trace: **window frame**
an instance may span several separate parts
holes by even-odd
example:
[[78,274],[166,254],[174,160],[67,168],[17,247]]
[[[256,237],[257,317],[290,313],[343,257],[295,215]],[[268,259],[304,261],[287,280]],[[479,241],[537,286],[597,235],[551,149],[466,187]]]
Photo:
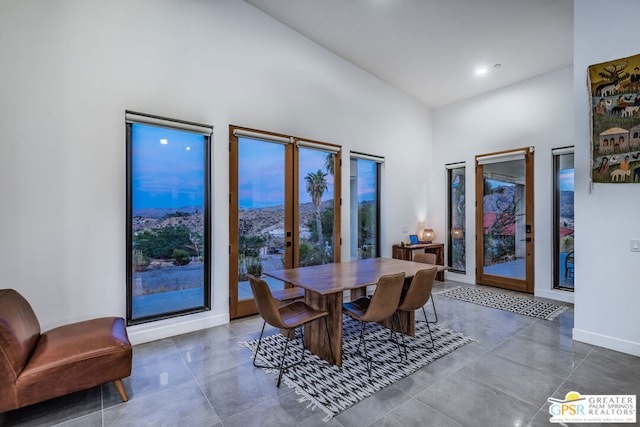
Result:
[[[446,164],[447,176],[447,248],[447,266],[449,267],[449,271],[461,274],[466,274],[466,164],[465,162]],[[462,175],[465,181],[464,184],[465,188],[464,193],[465,207],[463,224],[462,229],[463,230],[462,245],[464,249],[465,257],[465,268],[461,270],[453,267],[453,248],[454,244],[453,231],[453,213],[452,204],[453,200],[452,187],[452,182],[453,170],[463,169]]]
[[[212,209],[211,184],[211,149],[213,126],[127,110],[125,114],[126,148],[126,286],[126,320],[128,326],[146,323],[211,310],[211,278],[212,274],[211,261],[211,213]],[[203,268],[203,300],[200,306],[141,317],[133,318],[133,199],[133,147],[134,143],[132,132],[133,124],[138,124],[178,131],[200,134],[204,137],[203,156],[203,235],[203,254],[202,258]]]
[[[568,146],[566,147],[556,148],[552,149],[553,195],[553,215],[552,224],[553,234],[552,243],[553,247],[552,271],[553,276],[552,289],[570,292],[575,292],[575,280],[573,287],[561,286],[560,272],[562,267],[560,263],[560,255],[561,251],[560,244],[560,189],[560,156],[571,154],[574,157],[574,146]],[[575,156],[574,158],[574,172],[575,170]],[[575,180],[574,182],[574,190],[575,188]],[[574,206],[574,214],[575,212],[575,204]],[[575,271],[574,273],[574,281],[575,279]]]
[[[361,160],[374,162],[376,166],[376,192],[375,215],[376,219],[375,234],[376,232],[375,247],[376,254],[373,258],[381,257],[381,208],[382,166],[385,160],[384,157],[353,151],[351,151],[349,156],[350,168],[351,171],[351,162]],[[358,254],[354,255],[352,251],[353,247],[358,248],[357,241],[359,238],[357,224],[356,227],[355,235],[356,245],[351,242],[350,257],[351,260],[356,260],[361,259]],[[356,206],[358,203],[358,193],[351,191],[350,194],[350,205],[353,206],[354,195]],[[350,211],[350,222],[353,223],[352,218],[353,213]],[[352,240],[355,234],[351,231],[351,238]]]

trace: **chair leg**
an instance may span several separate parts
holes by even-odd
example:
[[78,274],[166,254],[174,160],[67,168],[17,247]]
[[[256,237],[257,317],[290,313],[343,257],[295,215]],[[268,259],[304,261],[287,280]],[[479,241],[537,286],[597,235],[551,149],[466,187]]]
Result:
[[[290,339],[286,339],[285,343],[285,347],[283,353],[282,358],[279,369],[279,374],[277,383],[277,387],[281,386],[280,385],[283,374],[284,369],[285,371],[285,366],[284,366],[286,358],[287,351],[289,343],[291,340]],[[302,357],[303,359],[304,357],[304,352],[303,350]],[[295,330],[294,328],[294,332],[295,334]]]
[[[436,323],[427,321],[425,323],[428,329],[428,331],[430,338],[431,343],[431,347],[427,347],[430,349],[434,348],[435,345],[429,323]],[[426,313],[424,307],[422,307],[423,313],[426,320]]]
[[127,402],[128,401],[128,397],[125,389],[121,379],[118,379],[113,381],[114,384],[123,402]]
[[366,341],[364,338],[365,329],[366,325],[366,322],[361,322],[361,327],[360,342],[358,345],[358,349],[360,345],[360,343],[362,343],[364,350],[364,357],[367,369],[368,375],[370,378],[371,376],[371,361],[368,355],[366,343]]
[[423,306],[423,312],[425,317],[425,321],[429,323],[437,323],[438,321],[438,317],[436,308],[433,296],[430,297],[430,298],[435,316],[435,320],[429,320],[426,315],[426,312]]
[[[400,318],[399,312],[397,310],[392,317],[392,330],[394,329],[393,327],[393,323],[394,319],[397,321],[398,327],[400,331],[400,335],[402,342],[402,347],[404,350],[404,355],[405,359],[408,359],[407,354],[406,345],[404,337],[404,332]],[[396,345],[397,343],[400,359],[401,362],[402,360],[402,349],[401,349],[399,340],[396,337]]]
[[256,364],[256,359],[259,353],[259,351],[261,344],[261,340],[263,336],[264,331],[266,324],[266,320],[263,324],[261,332],[258,343],[253,359],[253,363],[254,367],[267,368],[268,368],[268,366]]

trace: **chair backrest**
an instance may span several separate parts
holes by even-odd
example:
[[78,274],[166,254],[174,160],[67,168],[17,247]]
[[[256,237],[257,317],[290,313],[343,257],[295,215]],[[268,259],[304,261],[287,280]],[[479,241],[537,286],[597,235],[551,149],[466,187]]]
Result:
[[40,336],[41,331],[39,322],[32,308],[26,299],[16,291],[12,289],[1,289],[0,294],[0,384],[10,381],[14,383],[24,368]]
[[252,275],[248,275],[250,284],[258,311],[261,317],[270,325],[277,328],[288,328],[284,323],[279,308],[279,304],[273,297],[267,282]]
[[405,277],[405,272],[382,276],[379,280],[366,312],[362,319],[363,321],[372,322],[378,322],[388,318],[395,312],[399,304]]
[[400,304],[397,310],[406,311],[413,311],[425,305],[430,298],[436,274],[437,274],[437,267],[421,270],[420,270],[415,274],[404,298]]
[[415,262],[436,265],[437,261],[436,254],[432,253],[419,252],[414,254],[412,260]]

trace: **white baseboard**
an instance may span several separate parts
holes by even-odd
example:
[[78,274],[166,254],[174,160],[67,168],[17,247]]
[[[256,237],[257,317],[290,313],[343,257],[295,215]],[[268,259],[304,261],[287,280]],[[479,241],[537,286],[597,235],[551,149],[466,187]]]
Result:
[[640,356],[640,343],[625,340],[592,332],[573,328],[573,339],[582,342],[629,354],[636,356]]
[[445,272],[445,280],[449,281],[453,281],[460,282],[468,284],[475,284],[475,277],[472,277],[465,274],[456,273],[452,272]]
[[218,314],[214,314],[209,311],[204,313],[200,313],[136,325],[127,328],[127,332],[130,340],[133,345],[145,343],[178,335],[229,323],[230,318],[228,313]]
[[535,289],[533,294],[537,297],[540,297],[572,304],[574,303],[574,293],[569,291],[556,290],[544,289]]

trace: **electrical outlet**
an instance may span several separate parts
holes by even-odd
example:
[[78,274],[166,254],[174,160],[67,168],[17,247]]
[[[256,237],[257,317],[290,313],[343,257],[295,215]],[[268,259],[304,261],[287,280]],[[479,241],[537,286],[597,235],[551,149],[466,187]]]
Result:
[[408,227],[406,226],[402,226],[402,234],[408,234]]
[[640,239],[632,239],[630,242],[630,251],[633,252],[640,252]]

